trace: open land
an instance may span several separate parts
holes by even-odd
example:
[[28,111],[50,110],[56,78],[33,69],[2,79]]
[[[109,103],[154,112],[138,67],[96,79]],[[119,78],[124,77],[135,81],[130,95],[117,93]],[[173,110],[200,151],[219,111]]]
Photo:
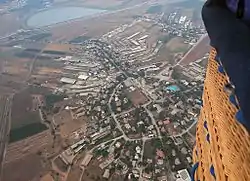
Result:
[[44,175],[41,179],[40,181],[54,181],[53,176],[52,178],[51,174],[47,173],[49,174]]
[[[40,157],[36,154],[30,154],[30,155],[22,157],[21,159],[15,161],[4,165],[3,173],[2,178],[3,181],[9,181],[28,180],[38,180],[40,176],[40,173],[42,176],[45,172],[47,170],[43,168]],[[13,175],[13,170],[15,170],[15,172]]]
[[1,131],[0,137],[1,141],[0,148],[0,164],[1,162],[0,169],[0,175],[2,172],[2,168],[3,164],[2,164],[4,160],[5,156],[6,147],[8,143],[8,138],[10,126],[10,119],[11,109],[12,99],[11,95],[10,97],[6,95],[1,95],[0,98],[0,133]]
[[205,36],[201,38],[199,42],[197,42],[197,44],[193,46],[193,48],[189,50],[185,56],[184,56],[180,62],[182,65],[186,65],[195,60],[200,59],[208,52],[209,52],[210,48],[211,48],[209,42],[210,44],[209,37],[207,36]]
[[29,88],[28,89],[24,89],[18,93],[14,95],[11,119],[10,141],[11,142],[17,141],[24,138],[31,136],[40,132],[47,129],[47,127],[42,123],[41,112],[40,108],[42,105],[42,96],[33,96],[32,94],[32,90],[33,89]]
[[33,98],[30,93],[28,89],[26,89],[14,96],[13,102],[12,115],[12,123],[11,125],[12,129],[20,128],[21,127],[30,124],[38,122],[40,122],[40,116],[38,110],[35,110],[31,107],[33,106],[32,102]]
[[178,38],[174,38],[169,41],[166,45],[167,48],[172,52],[178,53],[180,52],[184,52],[184,53],[188,50],[189,46],[189,45],[184,43],[184,39],[182,38],[176,37]]
[[72,166],[71,170],[72,170],[69,174],[67,178],[67,181],[75,180],[79,180],[79,178],[81,178],[82,173],[82,169],[77,165],[73,165],[75,166]]
[[137,106],[145,104],[147,101],[148,103],[148,100],[146,96],[141,92],[139,91],[141,90],[136,90],[132,92],[130,92],[128,96],[131,101],[136,108]]
[[91,165],[90,163],[90,167],[89,165],[84,172],[83,177],[82,175],[82,180],[80,181],[90,180],[88,181],[93,181],[97,180],[104,181],[103,177],[102,179],[103,170],[100,169],[98,165],[98,162],[97,161],[93,161]]
[[10,163],[15,161],[21,159],[21,158],[31,154],[36,154],[36,153],[52,143],[52,138],[49,131],[47,130],[35,135],[30,137],[8,145],[5,160],[5,164]]
[[83,120],[78,120],[80,119],[77,120],[72,120],[72,122],[70,122],[66,123],[61,126],[60,127],[60,131],[61,135],[63,138],[68,137],[71,133],[80,129],[81,128],[83,129],[83,133],[86,127],[86,125],[85,127],[86,122],[83,118]]
[[43,50],[43,52],[50,51],[55,51],[62,52],[71,53],[72,51],[72,49],[76,48],[76,47],[72,45],[62,44],[47,44]]

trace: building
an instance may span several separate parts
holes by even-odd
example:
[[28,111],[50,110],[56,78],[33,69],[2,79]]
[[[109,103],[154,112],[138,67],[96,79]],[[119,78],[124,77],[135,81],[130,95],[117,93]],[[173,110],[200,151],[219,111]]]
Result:
[[66,165],[68,165],[72,163],[75,156],[73,150],[71,150],[70,148],[66,150],[59,155],[59,156]]
[[158,177],[157,180],[160,181],[167,181],[167,176],[160,176],[162,177]]
[[88,155],[87,153],[81,163],[81,167],[85,167],[88,166],[89,163],[93,157],[93,155],[88,153]]
[[82,74],[78,76],[78,79],[83,80],[87,80],[89,76]]
[[64,77],[60,79],[60,82],[67,84],[75,84],[76,80],[74,79],[69,78],[65,77]]
[[191,178],[187,170],[188,169],[183,169],[178,171],[177,172],[177,177],[178,177],[176,181],[191,181]]
[[102,169],[106,168],[106,167],[112,163],[115,159],[114,160],[114,155],[110,155],[106,160],[99,164],[99,167]]
[[152,177],[152,173],[148,173],[144,172],[142,176],[147,179],[151,179]]
[[125,86],[128,87],[132,86],[133,85],[133,81],[132,78],[128,77],[130,78],[127,78],[124,82]]
[[108,179],[110,176],[110,170],[109,169],[105,169],[103,176],[103,178],[104,178]]

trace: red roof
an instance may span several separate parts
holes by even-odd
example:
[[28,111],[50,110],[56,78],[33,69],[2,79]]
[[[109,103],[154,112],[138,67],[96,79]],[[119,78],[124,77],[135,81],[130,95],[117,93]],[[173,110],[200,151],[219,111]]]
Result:
[[170,123],[170,120],[166,119],[168,120],[164,120],[163,123],[166,125]]
[[162,125],[164,123],[162,121],[158,121],[158,125]]
[[164,152],[161,150],[157,149],[156,151],[156,155],[161,158],[164,158],[165,156]]

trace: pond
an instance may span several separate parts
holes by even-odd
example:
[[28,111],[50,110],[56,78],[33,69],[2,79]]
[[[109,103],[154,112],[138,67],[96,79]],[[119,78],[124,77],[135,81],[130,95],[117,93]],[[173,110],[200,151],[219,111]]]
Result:
[[75,19],[84,17],[88,17],[102,13],[106,11],[106,10],[95,9],[79,7],[62,7],[58,8],[54,8],[42,11],[39,12],[31,16],[27,21],[27,25],[30,27],[36,28],[40,27],[47,26],[63,22]]
[[164,89],[168,91],[175,92],[180,91],[180,88],[176,85],[172,85],[167,87]]

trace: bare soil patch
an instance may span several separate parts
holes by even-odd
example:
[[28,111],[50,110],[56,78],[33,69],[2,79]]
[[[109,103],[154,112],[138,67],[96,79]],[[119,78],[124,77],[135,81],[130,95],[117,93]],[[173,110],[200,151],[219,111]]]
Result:
[[30,154],[37,153],[44,148],[51,145],[53,140],[49,130],[47,130],[40,133],[25,139],[14,143],[9,144],[7,148],[5,159],[5,163],[10,163],[25,157]]
[[187,51],[189,46],[189,45],[184,43],[184,39],[179,37],[175,37],[177,38],[172,38],[166,45],[167,48],[172,52],[177,53],[182,52],[182,53]]
[[80,176],[81,176],[82,172],[81,168],[77,165],[73,165],[67,178],[67,181],[70,181],[79,180]]
[[40,181],[54,181],[53,176],[52,178],[51,174],[47,173],[49,174],[44,175],[41,179]]
[[146,96],[139,90],[138,89],[134,91],[128,93],[129,98],[132,102],[135,107],[140,106],[138,105],[146,104],[144,103],[148,102],[148,100]]
[[65,123],[64,124],[60,126],[60,133],[63,138],[64,138],[68,137],[71,133],[79,129],[84,128],[82,129],[86,128],[86,122],[84,118],[80,119],[75,120],[77,119],[75,119]]
[[207,36],[204,38],[191,49],[190,50],[183,58],[181,61],[181,64],[184,65],[188,65],[188,64],[201,58],[207,53],[208,53],[210,48],[211,48],[209,43],[210,41],[209,42],[209,37]]
[[42,175],[45,170],[42,165],[39,156],[35,154],[32,154],[27,156],[13,162],[12,163],[4,164],[3,171],[3,180],[1,181],[28,181],[39,180],[40,176],[41,175]]
[[73,45],[65,44],[47,44],[43,50],[44,51],[56,51],[65,52],[69,53],[73,51],[71,50],[75,48],[74,47]]
[[94,160],[90,162],[89,166],[85,169],[82,179],[82,181],[102,181],[106,180],[102,177],[104,171],[99,167],[99,162],[98,162]]

